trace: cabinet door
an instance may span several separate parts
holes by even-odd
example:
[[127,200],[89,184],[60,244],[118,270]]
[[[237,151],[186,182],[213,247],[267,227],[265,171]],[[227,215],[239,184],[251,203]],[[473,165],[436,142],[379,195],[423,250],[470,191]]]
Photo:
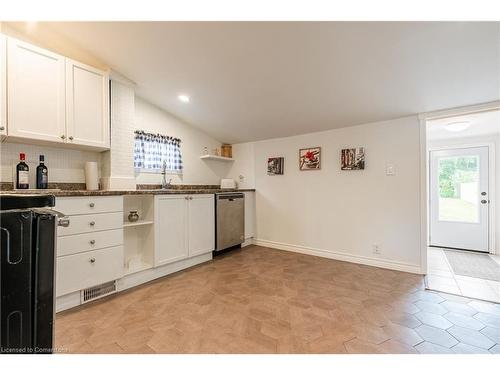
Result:
[[97,69],[75,61],[68,59],[66,61],[66,119],[68,143],[103,148],[109,148],[110,143],[109,136],[109,79],[107,74]]
[[188,208],[188,234],[189,256],[194,256],[213,251],[215,247],[215,224],[214,201],[214,195],[191,195],[189,201]]
[[6,104],[7,100],[6,93],[6,37],[0,34],[0,136],[4,136],[7,135],[7,125]]
[[65,142],[65,61],[64,57],[51,52],[11,38],[7,38],[7,105],[8,111],[9,135],[19,137],[48,141]]
[[179,195],[180,196],[156,197],[155,212],[155,266],[171,263],[188,257],[187,234],[187,196]]

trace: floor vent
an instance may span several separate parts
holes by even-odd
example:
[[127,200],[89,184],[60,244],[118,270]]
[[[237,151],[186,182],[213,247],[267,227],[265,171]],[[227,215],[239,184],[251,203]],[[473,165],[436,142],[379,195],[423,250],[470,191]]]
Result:
[[96,286],[82,290],[81,291],[81,303],[86,303],[114,293],[116,292],[116,284],[115,280],[110,282],[106,283]]

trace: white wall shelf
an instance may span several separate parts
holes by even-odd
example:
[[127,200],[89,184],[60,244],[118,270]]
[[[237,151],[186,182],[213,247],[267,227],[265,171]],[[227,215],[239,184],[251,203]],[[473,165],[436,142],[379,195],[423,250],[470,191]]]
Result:
[[214,160],[226,162],[233,162],[235,159],[227,157],[212,155],[203,155],[199,158],[205,160]]
[[123,227],[125,228],[129,227],[133,227],[145,225],[150,225],[154,223],[153,221],[149,220],[140,220],[136,222],[128,222],[128,221],[123,223]]

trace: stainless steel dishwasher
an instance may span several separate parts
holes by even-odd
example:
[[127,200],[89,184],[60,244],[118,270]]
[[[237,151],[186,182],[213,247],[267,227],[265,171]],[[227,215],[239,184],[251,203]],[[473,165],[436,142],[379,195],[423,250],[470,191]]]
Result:
[[244,193],[226,192],[228,193],[216,193],[215,207],[216,223],[216,238],[215,251],[220,251],[240,244],[244,242]]

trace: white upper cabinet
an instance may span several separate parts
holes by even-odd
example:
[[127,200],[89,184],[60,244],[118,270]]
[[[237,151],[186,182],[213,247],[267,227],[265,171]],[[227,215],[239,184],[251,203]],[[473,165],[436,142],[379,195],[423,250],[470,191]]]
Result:
[[[61,144],[103,150],[110,149],[109,100],[109,78],[108,73],[18,40],[0,35],[0,79],[5,69],[3,62],[6,60],[6,84],[2,84],[3,91],[0,91],[0,117],[1,125],[4,129],[1,134],[18,141],[33,143],[55,142]],[[7,40],[6,58],[2,61],[2,42]],[[6,102],[7,106],[6,111],[1,105]]]
[[6,94],[6,38],[0,34],[0,136],[4,137],[7,133],[7,120],[6,103],[7,99]]
[[65,58],[59,55],[12,38],[7,38],[7,91],[8,135],[45,141],[64,142],[66,137],[65,120]]
[[215,244],[215,211],[214,195],[192,195],[189,200],[188,209],[188,232],[189,256],[194,256],[213,251]]
[[109,80],[108,75],[99,70],[84,64],[66,58],[66,125],[67,129],[68,143],[89,146],[108,148],[110,143],[109,134]]

